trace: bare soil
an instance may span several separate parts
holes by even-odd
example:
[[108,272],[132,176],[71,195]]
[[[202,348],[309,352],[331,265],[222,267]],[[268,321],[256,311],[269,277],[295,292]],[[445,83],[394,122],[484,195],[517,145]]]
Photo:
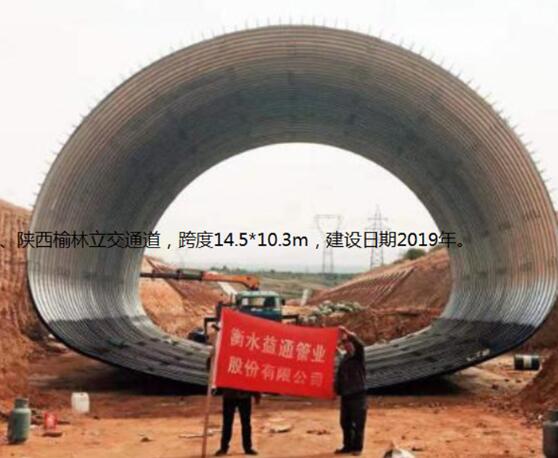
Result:
[[0,200],[0,377],[0,411],[7,406],[4,401],[9,397],[27,392],[27,385],[28,357],[38,342],[45,338],[45,333],[33,309],[28,292],[26,277],[26,250],[17,248],[18,232],[27,231],[30,215],[28,211]]
[[[42,426],[35,426],[27,444],[15,446],[0,445],[0,456],[36,458],[97,457],[171,458],[199,456],[201,445],[199,434],[202,430],[203,394],[189,386],[154,379],[107,366],[69,351],[59,354],[51,354],[33,362],[30,383],[35,394],[31,398],[32,407],[54,411],[60,419],[71,422],[58,427],[64,434],[59,438],[42,437]],[[365,457],[381,457],[392,440],[415,453],[417,457],[541,457],[541,434],[539,425],[527,422],[520,412],[512,408],[518,392],[533,378],[532,372],[513,372],[511,356],[505,356],[476,368],[469,369],[453,376],[377,392],[369,397]],[[261,456],[278,457],[329,457],[340,443],[341,437],[338,422],[338,401],[324,401],[266,396],[253,412],[254,443]],[[84,416],[75,415],[69,410],[70,394],[76,390],[86,390],[90,393],[92,412]],[[213,453],[218,448],[220,424],[221,398],[213,398],[210,421],[209,451]],[[237,417],[230,456],[242,456]],[[273,433],[269,430],[274,426],[287,427],[288,433]]]
[[542,369],[520,394],[522,408],[532,417],[539,418],[548,411],[558,409],[558,353],[555,349],[546,360],[543,365]]
[[[213,316],[215,312],[215,305],[219,300],[224,298],[223,294],[209,283],[203,283],[195,281],[180,281],[157,279],[141,279],[140,284],[140,296],[144,309],[153,322],[169,334],[184,337],[194,328],[202,325],[204,316]],[[160,271],[171,271],[170,266],[148,257],[142,264],[142,271],[148,272],[152,271],[154,266]]]
[[355,313],[333,316],[324,320],[324,325],[337,325],[342,324],[354,330],[368,344],[394,339],[419,330],[427,326],[441,313],[450,293],[451,283],[448,253],[444,248],[430,253],[414,261],[406,261],[372,270],[334,288],[315,294],[309,301],[309,305],[316,305],[325,301],[340,302],[357,302],[365,309]]

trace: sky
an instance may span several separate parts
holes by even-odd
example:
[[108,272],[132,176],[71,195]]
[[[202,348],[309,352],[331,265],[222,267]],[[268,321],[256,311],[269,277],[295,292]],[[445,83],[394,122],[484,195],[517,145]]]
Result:
[[[104,0],[80,2],[62,0],[9,2],[0,0],[0,198],[30,209],[51,160],[82,117],[111,89],[142,67],[170,51],[227,31],[271,23],[319,23],[368,32],[407,46],[411,44],[444,65],[458,70],[511,119],[533,150],[555,199],[558,180],[556,127],[558,123],[558,63],[555,58],[558,41],[558,1],[491,0],[487,1],[410,0],[406,1],[290,1],[180,1]],[[425,208],[399,179],[365,159],[348,152],[321,145],[276,145],[243,153],[212,168],[187,187],[167,211],[157,226],[164,240],[175,240],[179,231],[247,232],[288,233],[309,237],[309,248],[283,248],[240,247],[160,252],[161,257],[202,269],[215,265],[320,271],[322,251],[315,249],[315,241],[321,240],[314,221],[315,214],[342,214],[342,231],[364,230],[378,205],[392,230],[426,232],[438,230]],[[339,271],[360,271],[367,268],[370,253],[364,249],[334,251],[335,268]],[[397,258],[401,251],[386,252],[386,260]],[[270,186],[269,171],[275,178]]]

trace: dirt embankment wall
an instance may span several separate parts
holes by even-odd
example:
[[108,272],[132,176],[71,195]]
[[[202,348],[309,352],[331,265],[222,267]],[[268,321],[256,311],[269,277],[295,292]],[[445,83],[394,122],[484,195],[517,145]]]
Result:
[[316,305],[326,300],[334,302],[357,302],[364,307],[363,311],[325,318],[325,325],[344,325],[358,333],[367,344],[394,339],[428,326],[441,312],[448,299],[451,288],[451,275],[447,250],[436,250],[414,261],[405,261],[370,271],[334,288],[322,291],[311,298],[310,304]]
[[[213,316],[215,312],[215,306],[219,300],[224,298],[217,288],[213,288],[210,283],[203,283],[196,281],[180,281],[157,279],[142,279],[140,283],[140,294],[144,309],[154,323],[168,333],[185,338],[189,331],[203,324],[203,318],[207,316]],[[155,268],[159,271],[166,272],[174,270],[169,266],[150,257],[142,262],[142,271],[150,272]]]
[[0,402],[14,396],[27,394],[28,388],[27,378],[28,358],[34,347],[34,343],[45,340],[46,333],[39,321],[32,305],[28,290],[26,278],[26,250],[17,247],[18,232],[28,231],[30,212],[0,200],[0,289]]

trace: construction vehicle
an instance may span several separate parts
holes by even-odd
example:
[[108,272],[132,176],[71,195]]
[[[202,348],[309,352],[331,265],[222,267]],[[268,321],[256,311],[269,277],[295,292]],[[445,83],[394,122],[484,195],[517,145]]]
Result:
[[187,280],[209,282],[219,282],[236,283],[244,285],[247,289],[255,291],[259,289],[260,282],[258,278],[256,277],[245,275],[235,275],[221,274],[217,272],[207,271],[199,271],[182,269],[178,269],[174,271],[164,271],[158,268],[151,263],[153,270],[152,272],[140,272],[140,278],[157,278],[171,280]]
[[219,282],[226,293],[230,293],[231,289],[225,286],[231,283],[240,284],[246,287],[245,291],[234,292],[228,301],[221,301],[217,303],[215,316],[204,318],[203,329],[197,327],[188,334],[189,339],[197,342],[206,343],[208,339],[208,328],[210,324],[219,322],[222,308],[228,307],[253,316],[280,322],[287,321],[299,323],[299,314],[283,314],[283,308],[285,301],[277,292],[259,290],[260,282],[257,277],[246,275],[223,274],[218,272],[178,269],[174,271],[163,271],[151,262],[150,263],[153,268],[153,272],[140,272],[140,278],[146,278],[185,281]]

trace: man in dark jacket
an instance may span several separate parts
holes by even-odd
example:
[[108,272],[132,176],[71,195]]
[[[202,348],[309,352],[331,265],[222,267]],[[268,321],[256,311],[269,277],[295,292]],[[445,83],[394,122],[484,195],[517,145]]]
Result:
[[364,344],[355,334],[340,325],[340,332],[341,342],[345,352],[337,371],[335,382],[335,391],[341,398],[340,422],[343,433],[343,447],[335,451],[336,454],[351,454],[356,456],[361,455],[363,448],[365,426],[367,413],[366,378],[364,352]]

